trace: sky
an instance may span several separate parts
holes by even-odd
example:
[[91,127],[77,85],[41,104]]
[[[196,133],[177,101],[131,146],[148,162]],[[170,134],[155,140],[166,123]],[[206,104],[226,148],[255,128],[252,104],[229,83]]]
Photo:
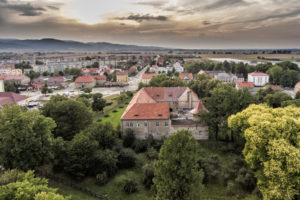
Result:
[[300,0],[42,0],[41,0],[0,0],[0,38],[34,39],[49,38],[87,42],[109,42],[113,43],[182,48],[200,49],[253,48],[300,48]]

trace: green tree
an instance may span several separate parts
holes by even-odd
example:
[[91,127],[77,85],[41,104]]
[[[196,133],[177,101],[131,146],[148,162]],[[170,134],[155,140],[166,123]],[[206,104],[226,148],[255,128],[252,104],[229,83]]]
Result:
[[103,110],[106,105],[106,100],[102,98],[104,96],[100,93],[97,93],[93,95],[93,100],[92,107],[93,111],[103,111]]
[[300,99],[300,91],[298,91],[295,96],[295,99]]
[[[199,170],[196,153],[197,149],[197,143],[189,131],[181,130],[170,135],[165,141],[160,151],[158,160],[155,164],[155,175],[153,180],[156,192],[155,197],[156,200],[188,200],[193,199],[194,191],[193,186],[202,183],[203,176],[203,172]],[[199,199],[199,196],[196,198]]]
[[267,71],[267,72],[270,76],[270,81],[271,83],[276,85],[280,85],[280,80],[283,72],[282,68],[276,65],[274,66]]
[[273,109],[265,105],[252,105],[243,111],[237,114],[232,116],[228,119],[229,127],[236,130],[239,130],[245,139],[246,143],[243,152],[246,161],[255,172],[258,188],[262,194],[264,200],[275,199],[273,200],[291,199],[297,199],[297,194],[299,198],[300,184],[299,180],[300,168],[300,147],[299,149],[300,139],[299,135],[300,127],[300,108],[290,107]]
[[46,179],[43,179],[34,177],[34,172],[32,171],[28,171],[27,173],[21,172],[17,172],[16,174],[15,181],[9,183],[5,185],[0,186],[0,199],[7,200],[70,200],[70,197],[65,197],[56,193],[56,189],[48,187],[48,183]]
[[281,92],[276,92],[273,94],[269,94],[264,97],[264,102],[265,102],[270,106],[274,108],[280,107],[282,102],[290,100],[292,100],[292,96],[291,98],[288,94]]
[[66,140],[71,140],[75,134],[79,132],[89,126],[92,122],[93,114],[86,105],[81,102],[76,101],[68,99],[60,95],[56,95],[51,97],[51,99],[46,103],[44,105],[41,109],[43,115],[50,117],[56,122],[57,126],[54,130],[54,136],[57,137],[61,136]]
[[32,80],[39,77],[40,75],[40,73],[38,72],[36,72],[32,70],[31,69],[29,73],[26,73],[26,75],[30,78],[31,82]]
[[5,106],[0,112],[0,159],[5,168],[11,169],[14,168],[25,170],[33,169],[49,162],[54,158],[54,149],[55,141],[51,132],[56,127],[55,122],[51,118],[45,117],[35,110],[27,111],[16,105],[13,104]]
[[5,91],[8,92],[13,92],[18,93],[19,92],[17,86],[15,84],[11,83],[5,83]]

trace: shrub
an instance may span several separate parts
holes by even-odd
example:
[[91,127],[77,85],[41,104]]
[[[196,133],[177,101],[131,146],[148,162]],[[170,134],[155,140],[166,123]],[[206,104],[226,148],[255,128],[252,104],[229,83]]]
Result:
[[107,173],[105,172],[101,173],[96,175],[96,183],[101,186],[101,185],[105,185],[108,181]]
[[123,139],[123,143],[124,147],[132,147],[134,143],[136,138],[135,137],[134,133],[132,129],[126,129],[126,131]]
[[124,169],[134,167],[136,163],[136,157],[134,152],[130,149],[122,149],[119,154],[118,157],[118,161],[117,165],[119,169]]
[[116,110],[111,111],[115,113],[119,111]]
[[158,152],[152,147],[150,148],[148,148],[148,149],[145,155],[147,156],[145,157],[149,160],[154,160],[158,159]]
[[119,108],[124,108],[124,106],[119,106]]
[[127,177],[123,176],[125,177],[122,177],[118,184],[119,186],[120,188],[121,186],[122,191],[126,193],[126,194],[130,194],[136,192],[138,189],[138,185],[135,179]]
[[108,102],[107,101],[106,106],[108,106],[112,105],[113,102]]
[[104,117],[107,118],[111,115],[108,114],[105,114]]
[[143,185],[146,187],[144,188],[150,189],[153,184],[154,172],[154,168],[152,164],[150,163],[151,164],[146,164],[143,168]]
[[134,147],[134,151],[137,153],[141,153],[147,151],[147,145],[148,147],[147,142],[148,141],[142,140],[135,140]]

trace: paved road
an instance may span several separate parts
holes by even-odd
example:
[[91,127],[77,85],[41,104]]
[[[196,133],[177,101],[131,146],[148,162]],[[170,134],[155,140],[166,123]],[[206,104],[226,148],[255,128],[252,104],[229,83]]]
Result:
[[[108,88],[104,87],[97,88],[93,88],[92,93],[102,93],[104,97],[112,95],[119,94],[124,91],[133,91],[138,89],[138,85],[141,80],[142,76],[142,75],[146,70],[146,68],[142,69],[137,75],[133,77],[129,77],[128,86],[124,87],[112,87]],[[64,94],[71,95],[75,95],[80,94],[80,90],[75,88],[75,83],[71,83],[67,88],[60,90],[54,90],[52,94],[50,95],[54,95],[58,94],[62,95]],[[22,95],[25,95],[29,97],[28,101],[33,100],[37,100],[39,99],[44,95],[39,91],[34,92],[30,91],[24,91],[26,92],[21,92]]]

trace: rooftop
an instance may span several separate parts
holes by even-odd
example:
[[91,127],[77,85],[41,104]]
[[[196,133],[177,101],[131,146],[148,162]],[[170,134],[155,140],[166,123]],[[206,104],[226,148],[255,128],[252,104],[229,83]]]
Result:
[[249,73],[248,75],[255,76],[270,76],[268,74],[260,72],[251,72],[253,73]]
[[15,103],[26,99],[28,98],[25,96],[24,96],[11,92],[0,92],[0,108],[5,104]]
[[150,79],[154,76],[159,75],[156,73],[145,73],[142,75],[142,79]]
[[75,83],[89,83],[94,81],[94,77],[92,76],[78,76],[80,77],[76,78]]

